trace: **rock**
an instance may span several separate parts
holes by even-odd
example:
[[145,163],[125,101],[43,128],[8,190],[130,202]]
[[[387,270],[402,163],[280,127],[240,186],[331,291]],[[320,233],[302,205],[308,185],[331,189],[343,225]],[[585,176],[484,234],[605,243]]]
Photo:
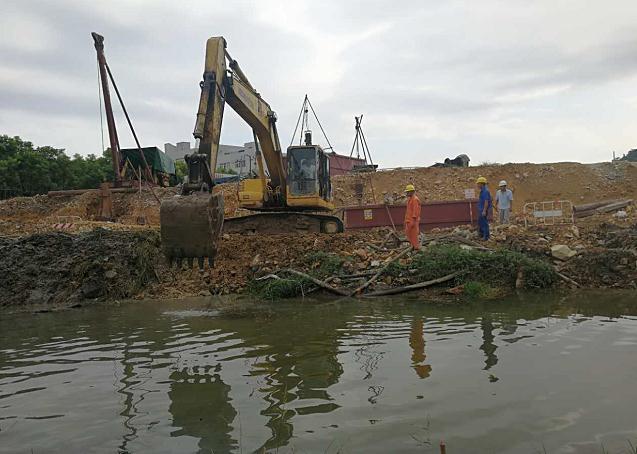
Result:
[[117,276],[117,272],[113,270],[109,270],[105,272],[104,276],[108,279],[112,279],[116,277]]
[[580,233],[579,229],[576,225],[572,225],[571,230],[573,234],[576,238],[578,238],[580,237]]
[[577,252],[571,249],[566,245],[561,244],[559,245],[555,245],[551,247],[551,255],[556,259],[565,261],[574,256],[577,255]]
[[256,254],[256,255],[253,259],[251,263],[252,268],[253,267],[257,267],[261,262],[261,259],[260,254]]
[[225,240],[230,240],[230,235],[226,233],[227,234],[223,234],[222,238]]
[[366,260],[368,256],[368,252],[361,248],[354,251],[355,254],[363,260]]
[[372,268],[373,267],[377,267],[380,266],[381,262],[378,260],[372,260],[370,264]]

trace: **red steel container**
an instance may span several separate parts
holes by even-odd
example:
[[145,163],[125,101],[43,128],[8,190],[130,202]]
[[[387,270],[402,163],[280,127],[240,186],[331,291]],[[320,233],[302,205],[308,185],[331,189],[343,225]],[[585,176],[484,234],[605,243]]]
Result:
[[[467,199],[465,200],[431,202],[421,203],[421,220],[420,224],[421,230],[428,231],[434,228],[441,228],[462,225],[477,225],[478,214],[478,199]],[[380,204],[376,205],[353,206],[344,208],[344,224],[346,229],[360,229],[390,226],[403,227],[406,205],[388,205]]]

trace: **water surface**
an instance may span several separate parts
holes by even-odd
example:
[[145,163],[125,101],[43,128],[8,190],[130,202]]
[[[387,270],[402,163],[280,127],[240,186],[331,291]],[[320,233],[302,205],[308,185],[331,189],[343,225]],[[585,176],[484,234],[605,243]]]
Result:
[[115,307],[93,306],[60,313],[0,315],[0,452],[15,453],[156,453],[299,452],[339,453],[439,452],[438,442],[445,439],[448,453],[623,453],[637,443],[637,295],[633,293],[588,293],[562,297],[543,295],[513,297],[504,301],[465,306],[434,306],[415,299],[335,303],[298,302],[267,305],[254,316],[229,316],[211,308],[209,300],[138,302]]

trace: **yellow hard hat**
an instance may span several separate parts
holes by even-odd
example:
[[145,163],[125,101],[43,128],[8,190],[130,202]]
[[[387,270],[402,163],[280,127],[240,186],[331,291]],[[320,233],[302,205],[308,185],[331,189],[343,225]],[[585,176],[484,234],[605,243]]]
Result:
[[411,192],[415,191],[415,188],[413,184],[407,184],[405,188],[405,192]]
[[476,183],[479,184],[487,184],[487,179],[485,177],[481,176],[477,178]]

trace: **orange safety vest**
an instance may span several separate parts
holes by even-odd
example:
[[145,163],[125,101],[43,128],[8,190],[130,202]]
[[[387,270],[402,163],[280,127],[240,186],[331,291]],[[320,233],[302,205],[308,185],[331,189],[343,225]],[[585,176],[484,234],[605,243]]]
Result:
[[415,194],[408,199],[405,215],[405,233],[410,243],[415,250],[420,248],[419,236],[420,230],[419,226],[420,222],[421,204],[418,198]]
[[405,215],[405,224],[407,224],[414,221],[417,226],[420,222],[421,204],[419,199],[415,194],[408,199]]

